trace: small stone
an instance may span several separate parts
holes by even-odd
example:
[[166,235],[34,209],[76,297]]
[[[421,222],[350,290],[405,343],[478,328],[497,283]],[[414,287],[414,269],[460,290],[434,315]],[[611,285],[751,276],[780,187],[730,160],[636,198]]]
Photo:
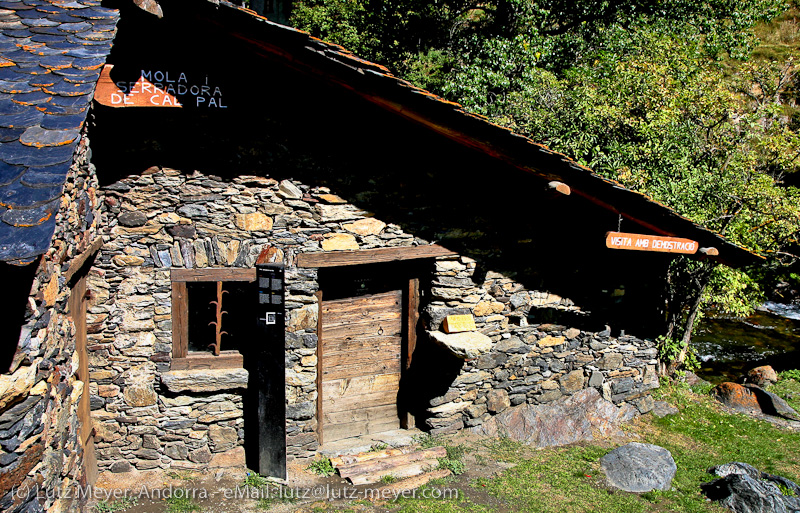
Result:
[[479,332],[466,332],[451,334],[447,334],[436,331],[428,332],[434,341],[447,349],[457,357],[465,359],[473,359],[492,350],[492,342],[489,337]]
[[679,410],[675,407],[670,405],[664,401],[655,401],[651,413],[657,417],[662,418],[668,415],[678,414]]
[[123,213],[118,216],[118,221],[120,225],[127,227],[139,227],[144,225],[147,221],[147,216],[143,213],[139,211],[128,211]]
[[194,225],[188,225],[178,224],[167,228],[167,232],[173,237],[178,238],[191,239],[196,236],[196,229]]
[[144,263],[144,259],[142,257],[131,255],[117,255],[112,258],[113,263],[120,267],[133,266],[140,266]]
[[507,391],[500,389],[492,389],[487,395],[487,401],[486,405],[489,412],[496,413],[500,413],[511,405]]
[[279,185],[278,195],[285,199],[296,199],[298,200],[303,198],[303,194],[302,190],[289,180],[282,180]]
[[387,224],[374,218],[365,218],[360,220],[351,223],[345,224],[344,223],[343,228],[348,231],[362,236],[373,235],[379,235],[385,228]]
[[130,472],[132,469],[132,465],[127,461],[116,461],[111,465],[110,470],[113,473],[119,473]]
[[188,457],[188,450],[184,442],[171,442],[166,444],[164,451],[165,455],[175,460],[186,460]]
[[105,398],[116,397],[120,391],[120,387],[116,385],[106,385],[100,384],[102,385],[98,385],[98,395]]
[[605,370],[610,370],[617,369],[621,367],[623,363],[623,355],[616,353],[608,353],[598,360],[597,365],[600,369]]
[[588,384],[588,386],[593,387],[599,387],[603,385],[604,379],[603,373],[598,371],[592,371]]
[[234,221],[236,227],[242,230],[249,231],[262,231],[264,232],[272,230],[273,224],[273,220],[264,214],[256,212],[257,213],[241,214],[236,214]]
[[654,490],[669,490],[674,476],[677,470],[677,466],[669,451],[656,445],[633,442],[616,449],[607,454],[600,459],[600,463],[610,485],[619,489],[630,492],[642,493]]
[[565,337],[546,336],[537,342],[540,347],[547,347],[559,345],[563,344],[565,341]]
[[247,388],[248,378],[248,371],[242,368],[234,369],[219,369],[175,370],[167,372],[161,374],[162,384],[171,392],[206,392]]
[[335,205],[338,204],[346,204],[347,201],[340,197],[336,195],[332,194],[320,194],[316,197],[326,203]]
[[494,351],[511,354],[524,354],[529,352],[530,348],[526,345],[517,337],[513,337],[501,340],[494,348]]
[[230,449],[234,447],[238,441],[238,432],[235,428],[227,426],[222,426],[216,424],[209,426],[209,437],[214,445],[214,452],[222,452]]
[[350,234],[336,233],[325,236],[327,237],[321,243],[323,251],[357,250],[360,248],[354,236]]
[[574,339],[580,335],[580,330],[575,328],[570,328],[564,332],[564,336],[569,340],[573,340]]
[[124,398],[127,404],[136,407],[142,407],[154,405],[157,401],[157,395],[151,385],[140,385],[138,384],[126,387],[123,393]]
[[191,219],[204,218],[208,217],[208,210],[204,205],[200,204],[188,204],[178,209],[177,212],[181,216],[190,218]]
[[198,463],[206,463],[210,462],[212,458],[212,454],[207,445],[189,452],[188,459],[193,462]]
[[558,380],[560,384],[563,392],[569,394],[582,389],[584,385],[584,375],[582,370],[576,370],[567,374]]
[[475,306],[472,312],[474,316],[479,317],[484,317],[502,312],[504,309],[503,303],[492,301],[482,301]]

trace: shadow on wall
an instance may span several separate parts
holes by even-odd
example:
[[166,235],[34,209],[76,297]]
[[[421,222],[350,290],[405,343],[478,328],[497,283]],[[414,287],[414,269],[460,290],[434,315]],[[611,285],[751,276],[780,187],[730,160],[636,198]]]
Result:
[[[46,313],[31,327],[24,327],[29,294],[40,259],[37,258],[34,262],[25,266],[15,266],[0,262],[0,278],[3,284],[4,310],[2,328],[2,334],[0,338],[4,341],[0,351],[0,372],[4,373],[9,369],[13,371],[23,360],[27,352],[26,344],[30,345],[32,336],[36,336],[36,331],[47,326],[50,315]],[[23,351],[15,358],[19,339],[22,338]],[[20,326],[25,330],[21,335]]]

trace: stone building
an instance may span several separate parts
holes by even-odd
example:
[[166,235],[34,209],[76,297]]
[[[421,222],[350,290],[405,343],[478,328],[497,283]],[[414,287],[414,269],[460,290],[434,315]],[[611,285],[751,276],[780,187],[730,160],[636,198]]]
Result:
[[[657,386],[655,337],[661,324],[661,280],[673,253],[612,249],[608,231],[690,239],[698,258],[715,258],[734,267],[755,262],[755,256],[649,199],[603,178],[567,158],[392,76],[385,68],[227,2],[137,1],[160,18],[126,1],[107,8],[92,0],[7,0],[0,5],[0,140],[0,256],[10,304],[0,388],[0,508],[11,511],[67,510],[81,505],[72,490],[91,483],[96,471],[241,465],[281,476],[287,458],[305,458],[357,435],[379,439],[384,432],[415,428],[440,434],[467,428],[493,434],[514,411],[559,412],[603,409],[616,419],[650,410],[649,390]],[[531,434],[540,443],[569,442]]]

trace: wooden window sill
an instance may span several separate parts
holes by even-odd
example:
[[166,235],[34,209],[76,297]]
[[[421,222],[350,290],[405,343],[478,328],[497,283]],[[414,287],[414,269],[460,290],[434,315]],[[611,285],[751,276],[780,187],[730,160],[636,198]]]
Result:
[[171,363],[170,370],[202,370],[243,368],[243,355],[237,351],[221,351],[219,356],[204,352],[189,352],[186,357],[180,358],[173,358]]

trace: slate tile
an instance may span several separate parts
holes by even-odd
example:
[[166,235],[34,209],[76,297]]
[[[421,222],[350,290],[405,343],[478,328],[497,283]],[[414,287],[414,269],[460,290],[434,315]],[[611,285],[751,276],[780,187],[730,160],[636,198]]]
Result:
[[37,226],[28,228],[19,228],[0,222],[0,260],[4,261],[23,260],[27,260],[45,252],[48,248],[55,229],[55,219],[54,218]]
[[84,21],[85,22],[69,23],[62,23],[58,28],[61,32],[70,33],[75,33],[84,32],[90,30],[93,26],[89,23]]
[[84,95],[68,96],[64,95],[54,96],[52,98],[51,104],[66,107],[84,107],[88,105],[91,100],[91,95],[85,94]]
[[57,13],[62,11],[62,9],[56,5],[41,4],[37,6],[36,5],[36,10],[45,13]]
[[0,155],[0,160],[8,164],[38,167],[50,166],[69,161],[71,162],[74,145],[33,149],[20,143],[19,141],[4,144],[3,151]]
[[18,49],[11,52],[4,53],[4,57],[17,64],[28,62],[38,62],[39,57],[33,54],[22,49]]
[[88,108],[88,100],[85,106],[66,106],[54,104],[52,101],[37,108],[43,109],[42,112],[47,115],[51,115],[55,116],[60,115],[70,115],[84,113]]
[[79,129],[55,130],[45,129],[38,125],[28,128],[22,135],[18,141],[24,145],[37,148],[63,146],[74,142],[79,136]]
[[19,20],[15,20],[13,21],[0,21],[0,30],[24,30],[27,26]]
[[108,53],[108,49],[105,45],[99,46],[84,46],[67,51],[66,56],[80,58],[84,59],[89,58],[105,58]]
[[86,5],[79,2],[63,2],[59,3],[59,5],[64,8],[69,9],[85,9],[91,7],[90,5]]
[[39,105],[51,101],[52,97],[52,93],[48,93],[41,91],[28,92],[30,93],[15,94],[13,101],[20,104],[25,105],[32,105],[30,106]]
[[85,40],[96,41],[107,41],[111,40],[115,36],[116,32],[115,30],[109,31],[103,31],[96,30],[92,31],[89,31],[77,34],[75,34],[75,37]]
[[[34,188],[43,188],[59,186],[64,184],[70,168],[69,164],[63,164],[56,166],[52,166],[48,168],[29,168],[20,179],[22,184]],[[40,170],[54,170],[52,171],[42,171]]]
[[39,125],[44,129],[53,130],[80,129],[87,115],[81,113],[69,115],[53,115],[45,114]]
[[29,111],[29,107],[15,103],[9,99],[10,100],[0,100],[0,116],[14,115]]
[[35,34],[31,37],[31,41],[35,42],[39,42],[47,44],[56,43],[63,41],[63,35]]
[[29,28],[26,27],[22,29],[7,29],[3,31],[4,35],[11,38],[27,38],[31,35]]
[[88,77],[95,76],[99,77],[99,72],[96,70],[82,70],[71,67],[57,70],[53,70],[53,74],[60,75],[66,77]]
[[81,70],[94,70],[98,69],[103,66],[105,62],[105,58],[76,58],[73,64],[74,67]]
[[18,94],[35,92],[41,89],[32,85],[28,82],[16,81],[8,81],[0,80],[0,92],[11,94]]
[[64,33],[60,29],[60,25],[57,27],[29,27],[29,31],[34,34],[62,35]]
[[65,79],[52,73],[47,74],[39,75],[32,77],[28,82],[29,86],[34,86],[40,88],[46,86],[52,86],[58,82],[62,81]]
[[29,80],[28,74],[19,72],[16,67],[5,67],[0,69],[0,80],[9,81],[25,81]]
[[94,92],[94,81],[87,84],[62,81],[50,87],[43,87],[42,89],[45,93],[60,96],[80,96]]
[[93,83],[97,82],[100,74],[100,70],[90,70],[93,74],[86,76],[64,77],[64,81],[68,83],[76,83],[80,84],[89,83]]
[[18,180],[4,187],[0,188],[0,204],[10,209],[25,208],[32,208],[44,205],[53,201],[60,197],[62,186],[60,185],[52,187],[40,187],[34,188],[24,185]]
[[0,115],[0,127],[5,128],[27,128],[31,126],[36,125],[42,120],[44,113],[34,108],[27,107],[24,111],[14,114],[4,115]]
[[69,12],[65,12],[60,9],[58,12],[47,14],[46,19],[56,22],[59,24],[63,23],[74,22],[79,22],[83,21],[80,15],[80,11],[74,12],[75,16]]
[[44,67],[48,69],[63,69],[72,66],[74,59],[73,57],[69,57],[60,53],[59,55],[55,55],[39,56],[39,64]]
[[[3,222],[16,227],[30,227],[37,226],[55,217],[61,203],[59,197],[53,201],[37,207],[20,209],[8,209],[0,218]],[[60,196],[61,185],[59,185],[59,195]]]
[[5,142],[9,142],[13,141],[18,140],[20,136],[25,130],[24,128],[0,128],[0,143]]
[[6,9],[10,9],[16,11],[22,11],[26,10],[33,9],[36,7],[24,4],[21,2],[2,1],[0,4],[0,8]]
[[57,26],[61,23],[54,21],[50,20],[46,18],[42,18],[40,13],[35,13],[38,15],[34,18],[28,18],[22,17],[21,23],[27,26],[44,27],[48,27]]
[[0,187],[8,185],[13,182],[29,169],[22,166],[9,165],[4,162],[0,162]]

